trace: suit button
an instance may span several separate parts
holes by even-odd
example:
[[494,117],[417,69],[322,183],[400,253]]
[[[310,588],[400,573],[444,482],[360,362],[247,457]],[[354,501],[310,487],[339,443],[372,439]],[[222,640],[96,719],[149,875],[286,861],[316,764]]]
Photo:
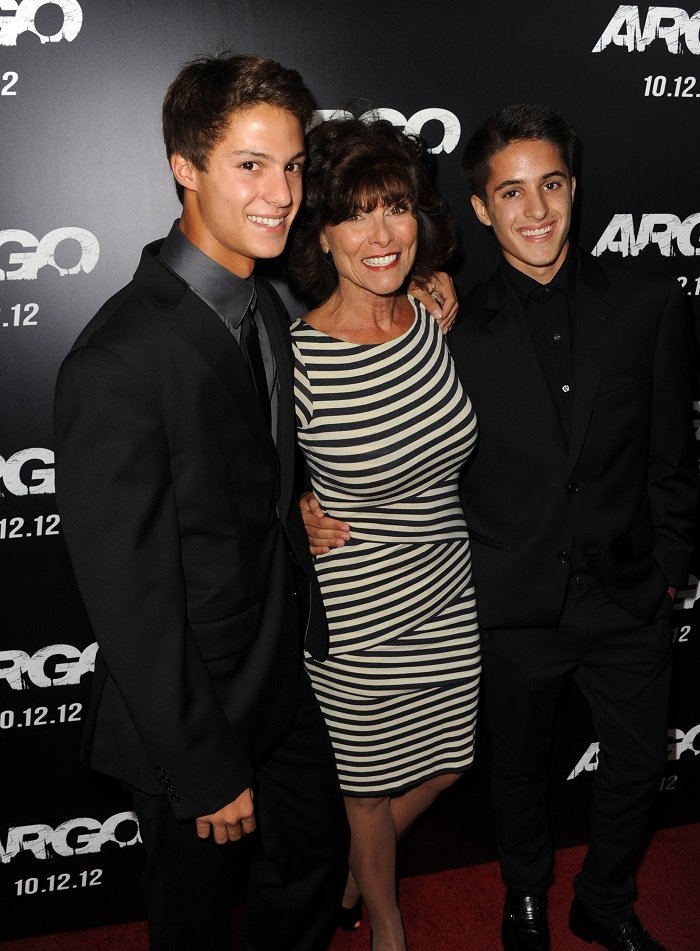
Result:
[[570,561],[570,553],[565,551],[558,552],[558,558],[559,562],[563,565],[568,565]]
[[576,482],[572,482],[567,485],[567,492],[572,495],[578,494],[580,487]]

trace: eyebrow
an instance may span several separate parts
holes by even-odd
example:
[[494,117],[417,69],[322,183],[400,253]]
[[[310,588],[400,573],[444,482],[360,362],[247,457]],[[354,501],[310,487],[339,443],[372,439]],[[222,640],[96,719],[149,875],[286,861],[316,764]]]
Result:
[[[524,179],[512,179],[510,180],[506,180],[495,186],[493,190],[494,194],[506,188],[516,185],[523,184]],[[555,169],[541,176],[539,181],[544,182],[554,177],[569,178],[568,173]]]
[[[275,157],[267,153],[249,149],[242,149],[240,150],[234,150],[227,154],[232,157],[238,156],[240,157],[244,156],[264,159],[270,161],[275,161]],[[304,158],[306,158],[306,152],[302,150],[289,158],[285,160],[285,164]]]

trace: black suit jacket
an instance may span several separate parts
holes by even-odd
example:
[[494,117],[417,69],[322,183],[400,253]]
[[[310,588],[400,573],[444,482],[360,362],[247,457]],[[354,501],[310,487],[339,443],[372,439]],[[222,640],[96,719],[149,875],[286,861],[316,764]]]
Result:
[[561,609],[571,568],[571,559],[574,537],[588,568],[614,600],[641,618],[652,618],[668,586],[685,584],[693,545],[697,470],[692,425],[692,351],[680,291],[674,282],[650,278],[616,264],[611,266],[579,251],[574,322],[574,406],[571,437],[567,440],[518,301],[500,271],[474,290],[462,306],[462,320],[447,338],[461,379],[474,404],[480,427],[479,445],[462,479],[463,501],[470,533],[480,620],[484,628],[555,626]]
[[254,769],[288,727],[296,704],[304,630],[308,649],[322,658],[327,650],[325,620],[304,530],[293,495],[294,433],[291,350],[286,311],[270,286],[258,281],[260,305],[278,370],[279,418],[276,446],[271,436],[238,345],[217,315],[156,258],[160,242],[146,247],[133,281],[108,301],[81,334],[60,369],[55,404],[57,500],[71,559],[99,648],[86,738],[93,766],[147,792],[168,792],[179,818],[207,814],[232,800],[253,781]]

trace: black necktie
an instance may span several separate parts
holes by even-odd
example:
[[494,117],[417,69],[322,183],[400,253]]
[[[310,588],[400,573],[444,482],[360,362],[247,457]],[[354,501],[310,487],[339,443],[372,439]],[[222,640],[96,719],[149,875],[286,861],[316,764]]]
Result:
[[255,291],[241,323],[241,331],[240,344],[242,353],[250,371],[256,391],[268,424],[271,424],[270,402],[267,381],[257,328],[254,317],[257,301],[257,296]]

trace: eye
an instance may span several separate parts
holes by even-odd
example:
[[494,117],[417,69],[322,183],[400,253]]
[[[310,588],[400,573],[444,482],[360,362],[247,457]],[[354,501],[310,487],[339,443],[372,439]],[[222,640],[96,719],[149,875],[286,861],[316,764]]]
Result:
[[297,162],[288,163],[285,167],[285,171],[289,172],[293,174],[299,175],[303,172],[304,168],[303,163]]
[[511,189],[502,193],[503,198],[509,199],[517,197],[520,192],[516,189]]
[[241,163],[239,167],[246,171],[254,171],[259,167],[257,163],[251,160],[246,161]]
[[553,180],[545,183],[544,186],[545,189],[550,191],[559,189],[561,186],[561,182]]
[[409,209],[407,205],[403,203],[396,203],[387,210],[390,215],[401,215],[407,212]]

